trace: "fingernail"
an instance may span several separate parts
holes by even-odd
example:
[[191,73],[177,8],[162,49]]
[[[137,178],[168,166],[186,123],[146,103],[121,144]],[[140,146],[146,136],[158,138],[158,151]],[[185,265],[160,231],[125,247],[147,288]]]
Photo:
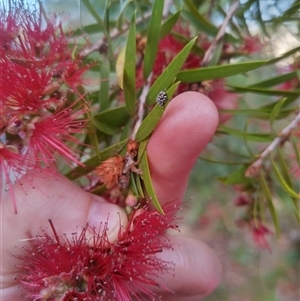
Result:
[[120,226],[126,226],[127,222],[127,216],[124,210],[120,207],[114,204],[108,203],[102,197],[95,196],[93,201],[91,205],[88,217],[88,221],[89,225],[98,229],[100,227],[103,229],[105,223],[107,230],[107,235],[110,242],[114,242],[117,239]]

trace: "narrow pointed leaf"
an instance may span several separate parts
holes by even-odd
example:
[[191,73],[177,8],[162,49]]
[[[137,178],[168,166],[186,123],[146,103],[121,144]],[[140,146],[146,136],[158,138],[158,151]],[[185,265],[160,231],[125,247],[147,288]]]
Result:
[[149,139],[150,138],[148,138],[144,140],[139,143],[138,157],[138,161],[140,161],[146,149]]
[[126,49],[125,47],[121,49],[118,55],[116,62],[116,77],[118,85],[122,90],[123,88],[124,73],[125,57],[125,53]]
[[117,19],[117,23],[116,27],[117,27],[119,31],[122,31],[123,15],[125,8],[134,0],[127,0],[125,1],[124,1],[120,8],[119,14]]
[[100,195],[103,194],[104,190],[105,192],[106,190],[107,189],[105,184],[103,184],[91,190],[90,193],[92,193],[96,195]]
[[269,119],[270,117],[270,124],[272,125],[275,120],[280,112],[281,112],[281,109],[283,105],[286,100],[286,98],[282,98],[282,99],[278,101],[272,110]]
[[297,74],[295,70],[294,72],[292,72],[284,74],[271,78],[267,80],[261,81],[258,83],[247,86],[247,88],[264,88],[271,87],[275,86],[292,79],[296,77]]
[[[203,32],[211,36],[215,37],[218,33],[219,29],[200,14],[192,2],[192,1],[188,0],[184,0],[185,4],[189,11],[182,11],[182,16],[187,22],[192,24],[199,32]],[[226,41],[234,43],[238,41],[235,37],[230,34],[226,33],[225,34],[224,36]]]
[[103,31],[103,25],[101,25],[98,23],[94,24],[91,24],[78,29],[73,32],[75,33],[72,33],[72,36],[76,36],[84,34],[82,33],[93,34],[98,33]]
[[95,149],[96,150],[96,154],[100,157],[100,154],[98,146],[99,144],[98,138],[96,134],[96,128],[93,122],[92,121],[92,116],[89,117],[88,126],[87,124],[89,138],[92,145]]
[[147,104],[153,104],[159,92],[165,89],[170,86],[174,80],[177,74],[181,68],[190,52],[191,49],[195,42],[197,38],[198,37],[196,37],[189,42],[177,55],[172,61],[166,68],[163,73],[159,76],[150,89],[147,96]]
[[221,133],[226,133],[233,136],[243,139],[245,139],[245,138],[250,141],[265,142],[272,141],[274,137],[270,134],[260,133],[252,133],[248,132],[246,133],[243,131],[238,130],[227,127],[222,125],[218,131],[216,132]]
[[228,85],[233,91],[243,93],[252,93],[266,95],[271,95],[271,96],[275,95],[290,97],[297,96],[299,95],[299,91],[291,91],[270,89],[257,88],[253,88],[238,86]]
[[160,35],[161,27],[162,16],[164,4],[164,0],[155,0],[153,6],[151,14],[149,26],[147,36],[147,42],[145,50],[143,76],[146,81],[151,72],[152,71],[156,56],[157,52]]
[[162,25],[160,31],[160,39],[162,39],[169,34],[174,26],[177,22],[181,11],[177,11],[177,12],[166,20]]
[[135,173],[131,173],[132,178],[132,182],[134,183],[137,194],[135,195],[145,198],[144,192],[142,187],[140,175],[139,175]]
[[138,130],[135,139],[139,142],[145,139],[152,133],[160,119],[163,114],[164,111],[172,97],[173,94],[177,88],[179,84],[179,82],[177,82],[169,88],[167,92],[168,98],[169,99],[163,107],[156,105],[143,121]]
[[277,178],[281,185],[282,189],[286,191],[289,195],[298,199],[299,201],[299,196],[288,184],[283,177],[279,169],[273,159],[272,158],[270,159]]
[[189,70],[185,70],[178,73],[177,78],[180,81],[189,83],[220,78],[223,78],[243,73],[256,69],[264,65],[267,61],[251,61],[253,62],[248,62],[233,64],[209,67],[205,67]]
[[294,48],[291,50],[276,58],[272,59],[267,62],[267,65],[276,63],[283,59],[284,59],[292,55],[300,50],[300,46],[297,46],[299,47]]
[[142,174],[143,182],[145,186],[147,194],[151,201],[154,207],[162,214],[164,214],[163,210],[155,193],[152,183],[152,181],[149,168],[147,154],[147,152],[146,149],[141,159],[141,161],[140,166],[142,170]]
[[135,196],[139,196],[139,194],[136,183],[136,176],[135,178],[134,173],[131,172],[130,175],[130,189]]
[[107,56],[103,56],[103,58],[100,70],[100,74],[101,78],[100,82],[99,99],[100,106],[101,110],[105,110],[108,109],[109,105],[109,94],[110,84],[109,80],[110,74],[110,67],[109,60]]
[[238,168],[225,179],[224,184],[230,185],[235,184],[243,183],[251,181],[247,178],[245,177],[245,173],[248,167],[247,165],[243,165]]
[[[255,118],[262,119],[266,119],[266,120],[270,119],[270,115],[272,111],[269,109],[258,108],[256,109],[247,109],[227,110],[219,110],[219,112],[224,113],[228,113],[234,115],[249,116]],[[281,109],[277,114],[275,118],[276,119],[284,118],[294,112],[295,112],[295,108],[293,108],[289,110],[283,110]]]
[[295,138],[296,137],[292,137],[291,142],[292,140],[292,144],[296,158],[296,163],[297,161],[299,166],[300,164],[300,150],[298,145],[299,141],[299,139],[297,139],[297,142]]
[[278,238],[280,234],[280,231],[277,213],[275,209],[270,191],[266,180],[264,177],[264,176],[261,171],[260,174],[260,181],[264,194],[267,204],[269,210],[275,227],[276,235]]
[[98,166],[105,160],[113,156],[121,151],[126,145],[128,141],[128,139],[127,139],[113,145],[100,151],[99,156],[97,155],[91,158],[84,162],[84,166],[78,166],[68,173],[65,176],[71,180],[77,179],[78,178],[89,173],[93,170]]
[[282,151],[281,147],[277,147],[278,158],[278,162],[282,176],[286,182],[291,188],[292,186],[292,182],[289,173],[288,168],[286,163],[286,159],[285,159],[283,154]]
[[125,103],[128,111],[131,116],[135,116],[135,104],[136,100],[135,85],[135,80],[136,48],[136,44],[135,13],[132,18],[128,35],[125,53],[124,73],[123,82],[124,93],[125,99]]
[[121,132],[121,131],[128,121],[130,117],[125,106],[115,108],[106,110],[94,115],[93,121],[96,127],[102,132],[109,135],[113,135],[118,133]]
[[82,0],[82,2],[85,6],[87,9],[98,23],[101,27],[102,28],[104,28],[104,25],[103,21],[97,12],[92,4],[91,4],[89,0]]
[[222,54],[223,48],[223,41],[221,40],[217,45],[217,46],[213,53],[211,60],[209,62],[208,66],[216,66],[219,62],[220,58]]

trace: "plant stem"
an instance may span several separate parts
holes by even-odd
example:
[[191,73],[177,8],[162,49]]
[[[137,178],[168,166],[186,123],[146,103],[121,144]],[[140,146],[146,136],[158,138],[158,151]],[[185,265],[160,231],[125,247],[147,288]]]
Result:
[[205,53],[204,57],[201,64],[203,66],[207,66],[211,60],[212,58],[213,53],[216,48],[218,44],[225,34],[225,31],[228,24],[230,20],[233,16],[239,5],[239,1],[236,0],[232,5],[229,10],[223,23],[219,30],[218,34],[216,36],[212,42],[210,46]]
[[275,150],[278,146],[286,141],[290,135],[291,131],[300,123],[300,113],[298,113],[294,119],[289,123],[287,127],[286,127],[280,132],[279,132],[277,136],[267,148],[260,154],[258,159],[251,164],[247,169],[245,173],[246,178],[247,177],[253,177],[257,175],[259,171],[263,161],[269,154]]
[[[80,53],[80,58],[84,58],[91,54],[91,53],[99,51],[102,47],[102,46],[106,44],[106,39],[105,37],[96,43],[84,48]],[[112,30],[110,35],[110,39],[114,39],[125,33],[129,28],[130,24],[126,24],[120,31],[118,29],[114,29]],[[163,14],[163,18],[164,18],[168,15],[170,6],[172,5],[173,1],[174,0],[166,0],[164,4]],[[136,26],[137,25],[143,22],[151,17],[151,12],[147,13],[142,17],[137,18],[136,22]]]
[[151,72],[148,78],[146,83],[143,88],[139,99],[138,106],[137,116],[131,136],[131,139],[134,140],[137,132],[142,122],[144,117],[145,109],[146,97],[150,88],[150,85],[152,76],[152,72]]

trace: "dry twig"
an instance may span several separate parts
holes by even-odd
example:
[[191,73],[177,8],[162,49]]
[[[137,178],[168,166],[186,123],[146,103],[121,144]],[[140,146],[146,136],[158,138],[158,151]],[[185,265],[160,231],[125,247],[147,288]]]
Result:
[[210,46],[205,53],[204,57],[201,64],[203,66],[207,66],[211,60],[212,58],[213,53],[216,48],[218,44],[221,40],[225,34],[225,31],[228,24],[230,20],[233,16],[239,5],[239,1],[236,0],[232,5],[229,10],[223,23],[219,30],[218,34],[217,35],[212,42]]
[[246,178],[247,177],[253,177],[257,175],[264,159],[280,145],[286,141],[294,128],[297,127],[298,123],[300,123],[300,113],[298,113],[294,119],[290,122],[288,126],[283,129],[272,142],[259,156],[259,158],[248,167],[245,173]]

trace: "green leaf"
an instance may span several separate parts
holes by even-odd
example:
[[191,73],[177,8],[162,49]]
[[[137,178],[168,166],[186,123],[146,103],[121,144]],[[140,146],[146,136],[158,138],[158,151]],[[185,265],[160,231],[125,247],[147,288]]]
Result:
[[219,66],[207,67],[203,67],[195,69],[189,70],[185,70],[178,73],[177,79],[183,82],[192,83],[201,81],[227,77],[247,72],[258,68],[264,65],[269,61],[264,60],[262,61],[255,61],[224,65]]
[[102,28],[104,28],[104,24],[103,21],[99,15],[96,11],[94,7],[95,6],[91,4],[89,0],[82,0],[82,2],[91,14],[101,27]]
[[140,166],[142,170],[142,174],[143,182],[145,186],[147,194],[155,208],[162,214],[164,214],[163,210],[158,200],[153,187],[149,168],[147,155],[147,151],[145,149],[143,156],[142,155]]
[[282,176],[290,187],[292,187],[292,183],[290,178],[288,168],[286,162],[285,158],[284,160],[284,155],[283,155],[281,147],[277,147],[278,159],[279,159],[278,161],[280,169]]
[[105,110],[108,109],[109,105],[109,94],[110,84],[109,80],[110,74],[110,66],[108,57],[105,55],[103,58],[100,70],[100,74],[101,78],[100,82],[99,99],[100,106],[101,110]]
[[[238,115],[245,116],[249,116],[254,118],[263,119],[270,119],[270,116],[272,109],[258,108],[254,109],[247,109],[227,110],[219,110],[219,112],[223,113],[227,113],[238,116]],[[275,119],[285,118],[287,116],[294,112],[295,112],[295,108],[291,108],[293,109],[285,110],[280,110],[276,116],[275,115]],[[273,108],[275,107],[274,105]]]
[[[186,44],[190,41],[190,38],[186,36],[176,32],[171,32],[171,35],[177,40],[181,43],[185,45]],[[197,45],[195,43],[190,51],[197,55],[202,56],[205,54],[205,51]]]
[[117,20],[117,24],[116,26],[119,31],[122,31],[123,19],[123,15],[125,8],[134,0],[127,0],[123,2],[120,8],[119,14]]
[[286,98],[283,98],[279,100],[274,107],[271,112],[270,115],[269,120],[270,118],[270,124],[272,125],[280,112],[281,112],[281,109],[283,105],[286,100]]
[[270,160],[272,164],[273,168],[275,172],[275,174],[283,189],[284,190],[291,196],[295,198],[299,199],[299,195],[291,188],[285,180],[281,173],[279,168],[277,166],[273,159],[271,158]]
[[125,59],[125,55],[126,49],[124,46],[119,52],[118,57],[117,55],[116,66],[116,76],[117,82],[119,86],[123,91],[124,87],[124,73]]
[[177,11],[177,12],[166,20],[162,25],[160,31],[160,39],[162,39],[169,34],[174,26],[177,22],[179,18],[181,11]]
[[292,55],[300,50],[300,46],[297,46],[299,47],[293,48],[293,49],[278,57],[270,60],[267,63],[267,65],[276,63],[283,59],[284,59]]
[[142,187],[140,175],[139,175],[135,173],[131,173],[131,178],[134,188],[136,191],[136,195],[145,198],[144,192]]
[[[241,30],[235,23],[234,21],[233,23],[232,17],[229,21],[230,28],[232,29],[237,36],[241,39],[243,38],[243,36],[241,32]],[[216,8],[218,12],[222,15],[224,19],[226,18],[227,14],[221,6],[220,3],[216,3]]]
[[248,141],[267,142],[272,141],[274,137],[274,136],[270,134],[260,133],[251,133],[238,130],[227,127],[223,125],[221,125],[220,128],[221,129],[216,132],[219,133],[225,133],[239,138],[248,140]]
[[243,183],[250,182],[249,178],[245,177],[245,173],[248,167],[248,165],[243,165],[238,168],[225,179],[224,184],[230,185],[234,184],[238,184]]
[[88,118],[88,122],[87,126],[89,138],[92,145],[95,148],[97,156],[99,157],[100,155],[99,149],[98,147],[99,143],[97,135],[95,134],[96,132],[96,128],[93,122],[92,121],[92,117],[90,111],[88,114],[87,112]]
[[298,141],[300,139],[297,139],[297,141],[296,140],[296,138],[292,136],[291,138],[292,144],[296,158],[296,163],[297,161],[299,166],[300,164],[300,151],[298,145],[299,141]]
[[280,75],[269,79],[264,81],[260,81],[259,83],[253,84],[249,86],[246,87],[248,88],[264,88],[271,87],[277,85],[278,85],[291,79],[295,78],[297,74],[295,70],[294,72],[292,72]]
[[80,177],[89,173],[93,170],[98,166],[105,160],[113,156],[121,151],[126,145],[128,141],[128,139],[127,139],[120,142],[102,150],[99,154],[100,156],[97,155],[91,158],[84,162],[84,166],[78,166],[68,173],[64,175],[71,180],[74,180]]
[[[218,33],[219,29],[211,23],[205,18],[201,15],[193,4],[190,0],[184,0],[185,4],[189,11],[182,11],[182,17],[189,23],[187,24],[192,24],[199,32],[203,32],[207,34],[208,35],[215,37]],[[225,36],[225,40],[229,42],[234,43],[238,41],[239,40],[229,34],[225,33],[224,38]]]
[[258,0],[256,0],[255,3],[254,13],[257,19],[264,34],[269,38],[269,35],[266,28],[265,23],[263,20],[261,13],[260,6],[260,1]]
[[278,238],[280,234],[280,232],[278,218],[273,202],[272,198],[267,182],[264,177],[264,176],[261,171],[260,174],[260,181],[268,207],[271,214],[272,219],[275,227],[276,235]]
[[[289,187],[292,187],[292,182],[290,177],[290,173],[288,169],[288,167],[286,163],[286,160],[283,155],[281,147],[278,147],[277,150],[279,160],[278,161],[282,177],[285,180]],[[299,197],[297,198],[291,196],[291,197],[293,204],[294,209],[296,214],[296,218],[299,224],[300,220],[300,212],[299,214],[298,209],[299,203],[298,205],[299,199]]]
[[160,35],[161,27],[162,16],[164,4],[164,0],[155,0],[153,6],[151,14],[149,26],[147,34],[147,42],[145,50],[143,75],[145,80],[148,78],[153,68],[157,52]]
[[154,103],[156,98],[160,91],[161,91],[168,87],[174,80],[178,72],[181,68],[186,59],[189,54],[191,49],[195,42],[197,38],[198,37],[196,37],[189,42],[177,55],[172,61],[166,68],[164,71],[157,79],[154,83],[149,90],[147,97],[147,104],[152,104]]
[[84,33],[91,34],[89,35],[97,33],[102,32],[104,28],[102,23],[102,25],[101,25],[98,23],[94,24],[91,24],[78,29],[73,32],[75,33],[72,33],[72,36],[76,36],[81,35]]
[[149,139],[150,138],[148,138],[144,140],[139,143],[138,157],[138,161],[140,161],[142,157],[143,156],[147,146]]
[[125,106],[121,106],[121,107],[114,108],[103,111],[102,111],[94,116],[93,122],[98,129],[102,132],[109,135],[114,135],[121,132],[123,128],[126,124],[128,121],[130,117]]
[[136,177],[135,177],[133,172],[131,172],[130,175],[130,189],[133,193],[135,196],[139,196],[139,194],[136,183]]
[[212,58],[209,63],[208,66],[216,66],[219,62],[220,58],[222,54],[223,48],[223,41],[221,40],[217,45],[213,53]]
[[[257,110],[262,110],[266,111],[266,110],[270,111],[273,110],[274,106],[276,105],[279,100],[278,101],[272,102],[257,108]],[[285,97],[286,101],[283,103],[282,108],[289,107],[294,101],[298,99],[298,97],[293,96],[291,97]],[[297,108],[290,108],[287,110],[283,111],[283,108],[281,111],[285,113],[288,113],[289,110],[293,110],[295,113],[295,109]]]
[[124,91],[125,103],[128,111],[131,116],[134,117],[135,113],[136,94],[135,91],[135,83],[136,51],[136,42],[135,13],[132,18],[127,39],[126,49],[125,51],[124,74],[123,81]]
[[251,93],[266,95],[270,95],[271,96],[276,95],[289,97],[290,96],[298,96],[299,94],[299,92],[298,91],[294,91],[278,90],[272,89],[272,90],[260,88],[254,88],[244,87],[238,86],[228,85],[234,92]]
[[182,10],[182,17],[188,22],[195,26],[198,31],[201,32],[205,33],[211,36],[216,36],[218,32],[218,31],[217,27],[216,27],[201,15],[192,3],[191,1],[186,0],[184,1],[189,11],[189,12],[184,10],[183,12]]
[[166,104],[162,107],[158,105],[156,105],[143,121],[138,130],[135,138],[137,142],[140,142],[145,139],[152,133],[160,119],[166,107],[171,99],[173,94],[177,88],[179,84],[179,82],[177,82],[169,88],[167,92],[168,98],[169,99]]
[[99,186],[98,186],[90,191],[90,193],[97,195],[99,195],[103,194],[104,191],[106,191],[106,186],[107,185],[103,184]]

